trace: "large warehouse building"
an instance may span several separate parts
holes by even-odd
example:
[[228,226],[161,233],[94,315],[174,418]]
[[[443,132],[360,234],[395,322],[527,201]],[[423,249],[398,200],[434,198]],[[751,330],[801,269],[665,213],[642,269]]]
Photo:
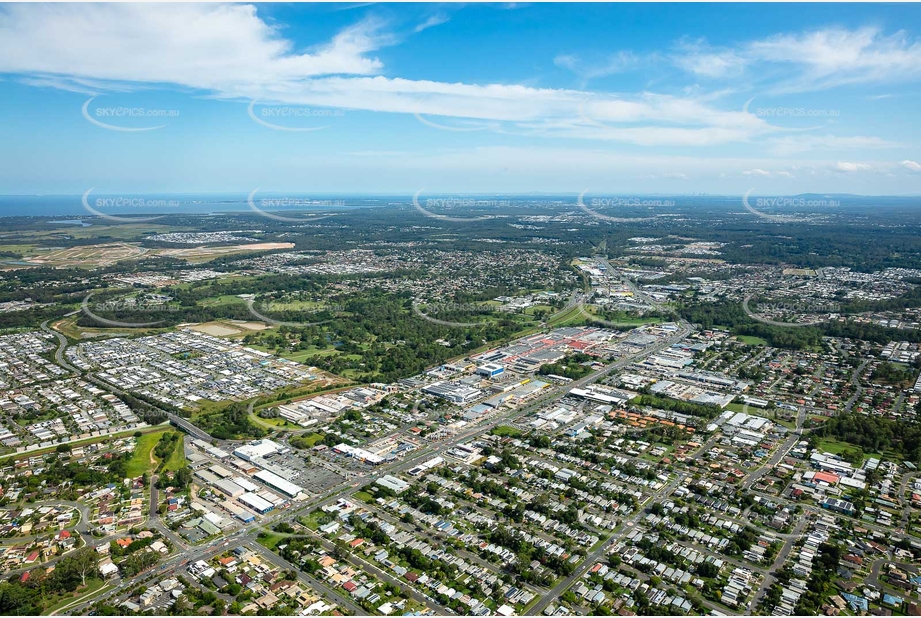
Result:
[[229,497],[234,498],[238,497],[244,494],[245,492],[244,488],[229,479],[223,479],[214,483],[213,487]]
[[256,440],[238,448],[232,452],[234,455],[246,461],[252,461],[258,458],[263,458],[267,456],[283,450],[282,446],[268,439]]
[[261,497],[254,493],[245,493],[237,499],[240,503],[260,514],[264,514],[273,510],[274,509],[274,505]]
[[261,470],[254,475],[255,478],[272,488],[293,499],[304,490],[302,488],[271,472],[266,470]]

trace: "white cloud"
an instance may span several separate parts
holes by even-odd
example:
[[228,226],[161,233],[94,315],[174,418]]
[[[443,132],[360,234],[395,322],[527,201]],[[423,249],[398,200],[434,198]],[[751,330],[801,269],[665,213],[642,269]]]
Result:
[[921,164],[915,161],[911,160],[903,160],[900,165],[905,168],[911,171],[916,172],[921,172]]
[[680,125],[698,125],[728,129],[733,129],[748,133],[771,132],[772,128],[767,121],[752,114],[739,111],[723,111],[709,104],[704,99],[688,97],[678,97],[645,92],[632,99],[605,97],[590,99],[583,103],[581,108],[584,116],[597,123],[631,123],[652,121]]
[[447,23],[450,19],[447,15],[441,14],[436,14],[429,17],[422,23],[417,26],[413,31],[417,33],[421,32],[429,28]]
[[835,164],[834,169],[840,172],[853,173],[853,172],[868,171],[872,169],[870,165],[861,163],[847,162],[840,161]]
[[709,78],[722,78],[740,75],[745,69],[747,61],[734,50],[726,49],[718,50],[710,47],[702,40],[696,41],[681,41],[676,47],[676,52],[672,57],[674,63],[681,68],[698,76]]
[[[397,40],[380,20],[364,19],[306,50],[297,50],[280,28],[265,23],[251,4],[12,4],[0,6],[0,73],[13,74],[34,85],[68,89],[87,94],[129,89],[161,88],[165,85],[202,91],[218,98],[381,112],[421,114],[453,118],[455,122],[505,123],[503,130],[544,136],[630,143],[645,146],[704,146],[748,142],[776,133],[780,128],[748,112],[720,110],[713,96],[677,96],[643,92],[621,96],[599,94],[577,89],[541,88],[515,84],[451,83],[383,76],[384,64],[373,53]],[[592,65],[571,54],[556,57],[555,63],[588,79],[622,71],[644,61],[629,52],[620,52]],[[715,75],[741,66],[741,52],[714,51],[699,43],[683,43],[688,52],[697,54],[693,71]],[[819,141],[775,141],[775,148],[796,152],[818,147]],[[853,147],[872,146],[872,138],[826,138],[827,147],[846,147],[848,139],[865,139]],[[775,57],[780,53],[768,47],[763,56]],[[443,17],[436,15],[421,25],[431,25]]]
[[[891,82],[914,79],[921,76],[921,43],[902,30],[888,35],[875,26],[850,30],[843,28],[827,28],[797,33],[784,33],[726,48],[713,48],[702,39],[678,41],[671,59],[675,65],[699,77],[714,79],[732,78],[747,74],[751,76],[768,76],[772,80],[779,74],[785,78],[769,87],[774,91],[801,91],[825,89],[843,85]],[[877,99],[891,96],[886,94],[870,98]],[[783,68],[779,73],[773,69]]]
[[741,172],[742,176],[751,177],[782,177],[792,179],[797,178],[794,174],[786,170],[773,170],[771,171],[759,168],[753,168],[755,169],[744,170]]
[[854,30],[835,28],[792,34],[782,34],[748,44],[744,52],[749,59],[766,62],[801,65],[803,73],[783,86],[789,90],[821,89],[850,84],[885,82],[917,77],[921,72],[921,43],[911,39],[903,30],[887,36],[877,28],[867,27]]
[[273,85],[315,76],[344,74],[365,75],[377,73],[383,66],[379,60],[366,55],[391,41],[382,31],[382,24],[371,20],[361,22],[340,32],[330,41],[304,54],[294,53],[292,43],[280,37],[278,30],[262,21],[253,5],[179,4],[161,5],[139,4],[49,4],[45,5],[7,5],[0,10],[0,71],[55,76],[63,78],[152,83],[170,83],[195,88],[225,90],[236,84],[258,84],[270,89]]
[[[64,4],[60,5],[8,5],[0,10],[0,72],[20,74],[36,83],[89,91],[176,85],[205,91],[222,98],[382,112],[423,114],[461,119],[517,123],[516,128],[550,136],[617,141],[645,145],[708,145],[744,141],[773,130],[766,121],[738,111],[724,112],[699,99],[643,93],[629,97],[596,96],[586,91],[503,84],[450,83],[381,76],[382,62],[370,54],[395,40],[379,21],[365,20],[346,29],[304,53],[296,53],[291,42],[280,37],[279,30],[263,22],[251,5],[194,5]],[[629,53],[610,57],[605,66],[586,69],[586,75],[600,75],[633,62]],[[575,58],[559,57],[558,64],[582,67]]]
[[871,136],[853,136],[841,137],[830,135],[814,135],[801,134],[779,137],[772,137],[767,139],[770,154],[785,156],[815,150],[830,149],[841,150],[850,149],[893,148],[902,145],[897,143]]
[[580,60],[577,54],[560,54],[554,58],[554,64],[559,67],[574,71],[578,67]]
[[585,61],[575,54],[564,54],[554,57],[554,65],[569,70],[587,80],[621,73],[636,68],[640,63],[640,59],[630,51],[621,51],[593,63]]

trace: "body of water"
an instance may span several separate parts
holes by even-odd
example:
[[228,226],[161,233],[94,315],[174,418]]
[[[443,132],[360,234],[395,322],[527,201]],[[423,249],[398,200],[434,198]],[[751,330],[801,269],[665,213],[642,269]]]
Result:
[[[134,215],[187,213],[204,215],[225,212],[253,212],[248,203],[248,194],[235,195],[221,194],[180,194],[110,195],[93,193],[86,199],[90,207],[104,214],[130,216]],[[393,203],[396,198],[326,196],[305,194],[274,194],[261,192],[253,199],[256,207],[272,212],[288,211],[293,212],[329,211],[386,206]],[[22,196],[0,195],[0,216],[65,216],[69,217],[96,216],[83,207],[83,195]],[[282,204],[293,202],[294,206],[265,206],[262,200],[280,200]],[[86,221],[75,219],[57,222],[70,225],[89,225]],[[409,202],[410,195],[404,199]],[[119,205],[126,202],[130,205]]]

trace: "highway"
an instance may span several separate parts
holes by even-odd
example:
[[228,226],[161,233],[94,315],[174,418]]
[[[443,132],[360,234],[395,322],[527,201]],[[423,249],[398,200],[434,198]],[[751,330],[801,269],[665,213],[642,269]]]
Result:
[[[630,364],[666,348],[685,337],[693,328],[682,321],[673,335],[635,354],[619,359],[580,379],[568,383],[563,387],[550,387],[547,392],[525,406],[484,420],[440,443],[431,444],[410,453],[403,458],[381,466],[366,478],[370,482],[383,475],[403,472],[425,458],[435,457],[500,425],[525,416],[564,397],[570,390],[593,383]],[[292,520],[299,515],[354,493],[360,483],[334,487],[303,504],[274,514],[261,521],[245,525],[218,540],[201,547],[189,548],[166,528],[152,508],[149,517],[150,524],[168,537],[180,551],[159,564],[152,573],[161,578],[168,573],[175,573],[190,562],[211,557],[225,551],[228,546],[246,545],[253,548],[255,535],[261,530],[271,529],[272,525],[284,520]],[[549,596],[539,602],[541,609],[561,590],[562,583],[574,581],[620,536],[616,535],[607,543],[602,544],[588,556],[572,577],[557,585]],[[137,577],[129,582],[115,582],[111,590],[86,602],[73,605],[66,610],[71,614],[78,614],[91,604],[117,596],[128,587],[137,584]],[[184,418],[168,413],[170,422],[190,435],[209,442],[215,441],[211,436]],[[66,338],[47,327],[47,323],[42,326],[48,332],[55,333],[59,341],[55,356],[65,366],[79,374],[80,372],[65,363],[63,357],[67,344]],[[363,568],[386,580],[391,579],[389,575],[359,559]],[[87,373],[87,378],[110,391],[120,394],[117,389]],[[678,478],[653,496],[659,497],[671,491],[677,483]],[[567,304],[568,309],[578,303],[580,296],[575,293]],[[150,489],[152,500],[156,500],[156,489],[152,482]],[[354,609],[354,604],[343,603],[343,607]],[[639,510],[633,517],[637,521],[642,514]],[[263,548],[259,553],[276,555]],[[427,598],[427,604],[438,606]],[[324,585],[324,593],[330,594]],[[112,537],[100,541],[108,542]]]

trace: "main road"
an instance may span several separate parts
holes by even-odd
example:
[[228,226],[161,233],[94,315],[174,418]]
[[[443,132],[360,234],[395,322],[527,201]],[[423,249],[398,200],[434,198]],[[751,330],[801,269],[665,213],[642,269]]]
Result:
[[[635,354],[623,357],[584,377],[567,384],[565,388],[557,388],[527,405],[503,415],[492,417],[481,423],[454,435],[444,442],[424,447],[392,463],[381,465],[369,480],[390,473],[397,473],[410,468],[423,457],[433,457],[488,431],[505,422],[522,417],[564,397],[571,389],[583,387],[607,376],[612,372],[660,351],[683,339],[693,330],[690,324],[682,321],[678,323],[676,332],[663,340]],[[172,572],[189,562],[219,554],[229,543],[248,544],[253,542],[256,534],[283,520],[290,520],[307,511],[349,495],[357,491],[357,484],[337,486],[318,495],[314,499],[295,508],[282,511],[260,522],[256,522],[243,526],[236,531],[204,546],[187,550],[170,557],[159,566],[156,572]],[[170,414],[170,422],[192,435],[209,441],[213,439],[186,419]],[[79,612],[91,603],[116,595],[127,586],[136,583],[136,579],[129,582],[121,582],[101,597],[69,608],[68,613]],[[563,581],[573,581],[585,571],[613,540],[608,543],[603,544],[590,554],[572,577]],[[544,607],[555,594],[561,584],[537,605]],[[677,480],[652,496],[659,497],[667,488],[670,493]],[[65,338],[57,353],[62,355],[66,342]],[[110,384],[102,383],[103,387],[118,393]],[[638,520],[642,513],[638,511],[633,517]]]

